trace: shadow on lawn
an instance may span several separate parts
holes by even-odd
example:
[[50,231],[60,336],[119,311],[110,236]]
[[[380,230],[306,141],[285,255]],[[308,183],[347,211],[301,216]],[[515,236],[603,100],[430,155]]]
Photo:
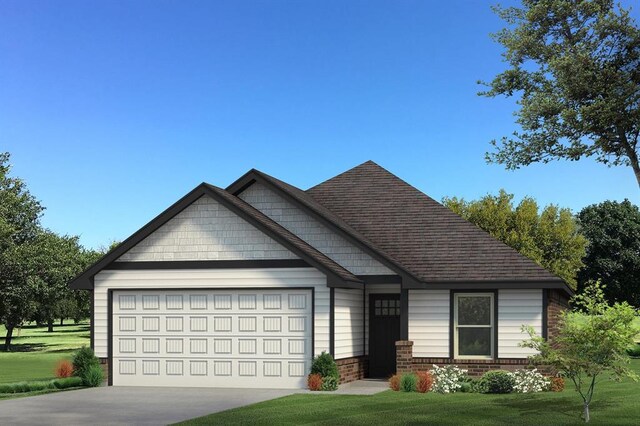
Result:
[[19,353],[27,352],[43,351],[48,345],[41,343],[12,343],[11,346],[10,351],[4,351],[4,342],[0,342],[0,352],[6,353],[11,352],[21,352]]
[[[582,402],[578,395],[564,396],[552,399],[542,399],[530,394],[522,394],[515,397],[496,399],[496,403],[505,407],[516,409],[522,417],[534,415],[542,416],[552,414],[559,417],[562,417],[567,420],[581,420],[582,408]],[[594,408],[597,404],[597,409],[603,409],[618,405],[610,401],[600,400],[591,404]]]

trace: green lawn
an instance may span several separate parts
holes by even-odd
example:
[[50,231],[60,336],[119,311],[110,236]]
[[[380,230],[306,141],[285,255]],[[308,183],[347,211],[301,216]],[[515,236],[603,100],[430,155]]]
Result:
[[[407,393],[388,391],[372,396],[354,396],[322,394],[299,394],[198,418],[185,422],[180,425],[237,424],[256,424],[279,425],[285,424],[364,425],[376,424],[499,425],[580,425],[581,399],[575,391],[568,386],[563,393],[554,393],[491,395],[457,393],[448,395]],[[623,383],[604,382],[598,385],[591,408],[591,425],[638,425],[640,412],[640,384],[626,379]],[[640,374],[640,360],[632,360],[632,368]]]
[[[0,383],[7,383],[34,380],[44,380],[54,378],[54,369],[57,362],[62,359],[70,359],[73,351],[84,345],[89,345],[90,330],[88,324],[81,323],[54,327],[54,332],[48,333],[44,327],[26,326],[19,330],[14,331],[11,353],[0,351]],[[4,326],[0,326],[0,346],[4,346],[4,339],[6,332]]]

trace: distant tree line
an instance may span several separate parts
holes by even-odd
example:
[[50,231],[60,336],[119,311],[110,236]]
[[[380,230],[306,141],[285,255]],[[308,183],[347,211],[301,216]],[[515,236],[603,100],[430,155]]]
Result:
[[82,247],[77,236],[59,235],[50,230],[43,228],[40,222],[44,209],[40,202],[30,193],[24,181],[11,175],[10,157],[9,153],[0,153],[0,321],[6,328],[4,350],[10,350],[12,337],[15,330],[28,322],[34,322],[40,325],[47,325],[50,332],[58,320],[61,326],[66,318],[78,322],[90,316],[90,293],[83,291],[73,291],[68,286],[69,281],[100,256],[100,252]]

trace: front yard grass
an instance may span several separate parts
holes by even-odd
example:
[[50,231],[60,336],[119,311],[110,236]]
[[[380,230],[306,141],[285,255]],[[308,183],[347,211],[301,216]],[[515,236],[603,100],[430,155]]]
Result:
[[[551,393],[494,395],[459,393],[447,395],[430,393],[424,394],[387,391],[373,396],[356,396],[321,394],[298,394],[190,420],[179,425],[242,424],[260,424],[267,425],[300,424],[335,425],[410,424],[459,425],[463,424],[484,425],[577,425],[585,423],[580,419],[581,409],[581,399],[568,382],[565,391],[560,393]],[[628,380],[618,383],[608,381],[598,384],[591,408],[591,425],[637,425],[640,411],[640,383]],[[640,360],[633,359],[631,366],[640,375]]]
[[[10,383],[24,381],[55,379],[54,369],[57,362],[63,359],[71,359],[72,353],[83,345],[88,346],[90,333],[89,325],[85,323],[54,326],[54,332],[48,333],[46,327],[26,326],[19,330],[15,330],[13,339],[11,352],[0,351],[0,383]],[[4,326],[0,326],[0,347],[4,347],[4,339],[6,332]]]

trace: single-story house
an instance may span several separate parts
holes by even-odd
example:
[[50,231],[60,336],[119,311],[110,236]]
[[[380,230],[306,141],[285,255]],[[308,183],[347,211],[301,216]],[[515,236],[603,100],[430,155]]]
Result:
[[528,324],[545,337],[553,334],[556,314],[565,307],[572,290],[562,280],[462,218],[370,160],[305,191],[254,169],[224,189],[203,182],[75,278],[70,287],[92,291],[91,345],[108,372],[109,384],[147,386],[304,388],[313,357],[327,350],[338,362],[342,383],[365,377],[385,377],[395,372],[429,368],[433,364],[455,363],[476,373],[495,368],[517,368],[527,363],[531,350],[518,346],[525,338],[520,325]]

